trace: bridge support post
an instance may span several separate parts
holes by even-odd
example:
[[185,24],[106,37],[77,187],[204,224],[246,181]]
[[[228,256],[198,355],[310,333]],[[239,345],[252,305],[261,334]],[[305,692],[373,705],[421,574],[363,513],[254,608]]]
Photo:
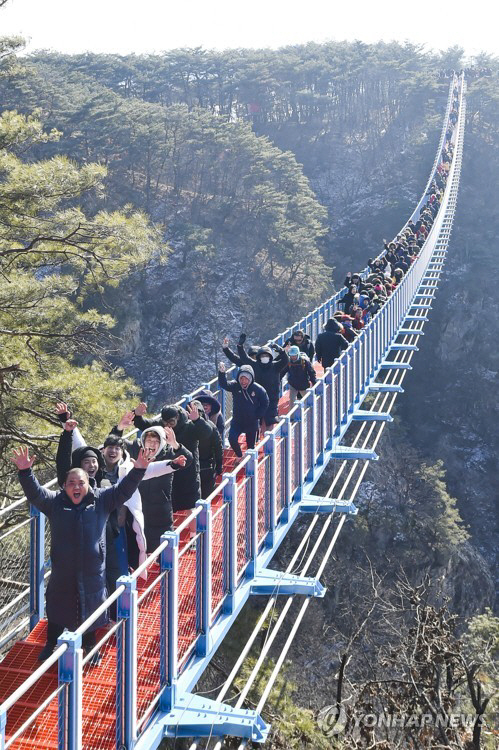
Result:
[[250,523],[249,556],[250,558],[246,573],[247,578],[253,578],[256,574],[258,562],[258,525],[259,503],[259,479],[258,474],[259,470],[258,461],[258,455],[259,451],[256,449],[249,449],[246,453],[250,456],[250,460],[246,467],[246,475],[251,478],[250,509],[249,517]]
[[281,429],[284,442],[284,453],[285,457],[284,466],[281,465],[282,482],[285,484],[284,497],[284,507],[281,518],[284,524],[288,522],[289,518],[289,507],[291,502],[292,490],[292,454],[291,445],[292,427],[291,416],[285,415]]
[[[306,405],[303,399],[299,402],[299,407],[295,414],[294,423],[298,423],[298,434],[299,452],[297,456],[295,446],[295,451],[294,462],[298,461],[299,480],[298,487],[296,491],[296,499],[301,496],[302,488],[305,477],[305,468],[304,453],[306,448],[304,436],[305,412]],[[307,435],[307,443],[308,441],[308,433]]]
[[83,656],[82,645],[82,636],[74,633],[65,631],[58,639],[58,646],[64,644],[68,646],[67,651],[59,658],[59,684],[67,683],[67,691],[59,693],[59,721],[58,742],[59,750],[82,750],[82,660]]
[[304,466],[305,473],[303,480],[308,479],[312,479],[314,474],[315,459],[316,453],[316,424],[318,417],[318,400],[316,397],[316,391],[312,390],[306,396],[308,408],[311,410],[310,415],[310,419],[307,418],[307,443],[305,455],[311,458],[310,462],[310,467],[307,472]]
[[264,447],[264,451],[270,463],[269,476],[269,490],[268,494],[269,512],[268,516],[269,520],[269,527],[266,534],[265,541],[265,546],[269,549],[273,547],[275,542],[275,534],[277,514],[276,499],[276,488],[277,484],[276,473],[276,440],[277,436],[275,430],[264,433],[268,438]]
[[177,696],[178,668],[178,595],[179,591],[178,582],[179,557],[178,536],[177,532],[166,532],[161,537],[161,541],[168,541],[168,545],[163,551],[161,557],[161,569],[167,572],[167,596],[168,606],[162,624],[160,636],[162,643],[162,648],[167,656],[167,668],[165,672],[166,681],[165,688],[160,698],[160,709],[168,712],[175,704]]
[[201,581],[197,581],[201,591],[201,601],[200,626],[201,633],[198,639],[196,653],[200,656],[206,656],[211,647],[210,628],[212,601],[212,516],[211,503],[201,500],[196,503],[196,506],[202,506],[202,511],[197,517],[197,532],[202,534],[201,555]]
[[32,505],[30,505],[30,514],[31,518],[30,529],[30,630],[32,630],[43,616],[44,612],[44,592],[45,552],[45,516],[37,509]]
[[7,718],[7,712],[3,710],[0,714],[0,750],[4,750],[5,744],[5,734]]
[[184,693],[170,713],[162,719],[164,730],[163,736],[175,738],[192,737],[223,737],[228,735],[242,738],[256,742],[265,742],[270,728],[254,710],[238,708],[191,693]]
[[[117,617],[125,619],[124,633],[121,629],[117,631],[117,659],[118,669],[116,699],[116,726],[117,742],[127,747],[132,747],[137,735],[136,725],[137,703],[137,624],[138,612],[136,579],[129,575],[118,578],[117,585],[125,585],[125,590],[118,599],[117,606]],[[163,651],[161,651],[161,670],[163,670],[165,661]],[[119,723],[118,718],[123,707],[123,720]],[[123,663],[124,671],[120,668]]]
[[316,419],[320,425],[321,444],[320,445],[320,451],[317,460],[317,464],[322,466],[324,463],[324,453],[326,448],[327,438],[326,401],[326,380],[324,380],[319,382],[315,390],[317,398],[315,399],[317,407],[316,410]]
[[[330,368],[326,373],[322,386],[324,390],[324,428],[323,451],[325,451],[332,447],[334,436],[334,428],[335,420],[334,416],[335,412],[334,395],[333,373]],[[331,433],[329,437],[327,434],[327,429],[328,421],[331,427]],[[330,394],[330,401],[329,414],[328,411],[328,401],[327,397],[328,391]],[[322,464],[324,461],[324,455],[322,458]]]
[[236,504],[237,496],[237,488],[235,474],[223,474],[223,478],[229,480],[223,491],[223,500],[228,504],[229,512],[228,538],[227,542],[228,546],[228,592],[223,607],[223,612],[229,614],[233,612],[234,608],[234,596],[237,586],[237,508]]

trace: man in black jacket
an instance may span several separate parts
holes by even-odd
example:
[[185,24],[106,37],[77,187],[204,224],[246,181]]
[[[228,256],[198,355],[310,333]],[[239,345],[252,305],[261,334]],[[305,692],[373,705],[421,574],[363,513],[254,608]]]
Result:
[[292,333],[291,337],[284,342],[284,347],[293,346],[297,346],[301,352],[307,355],[307,356],[311,362],[314,356],[315,351],[314,346],[310,340],[310,338],[301,328]]
[[[46,489],[39,484],[31,469],[35,459],[30,457],[28,447],[13,451],[12,460],[18,468],[18,478],[28,501],[47,516],[51,531],[51,574],[46,593],[46,605],[48,624],[46,645],[38,656],[41,662],[51,654],[64,629],[74,630],[92,614],[106,599],[105,566],[106,549],[105,542],[105,529],[108,516],[130,498],[137,489],[150,460],[143,450],[134,463],[134,468],[115,486],[103,490],[90,487],[88,475],[83,469],[75,468],[68,472],[62,491],[57,492]],[[107,622],[106,611],[92,625],[83,637],[83,646],[87,652],[95,646],[95,630]],[[91,663],[98,664],[98,658]]]
[[143,430],[152,426],[167,426],[172,428],[179,443],[192,453],[193,462],[182,471],[175,474],[173,481],[172,495],[173,511],[193,509],[196,503],[201,497],[200,467],[199,460],[199,441],[203,439],[209,439],[211,435],[211,427],[200,415],[199,409],[191,404],[187,405],[187,411],[175,405],[163,406],[160,419],[155,420],[143,418],[148,406],[142,402],[134,410],[135,416],[133,422],[138,429]]
[[348,342],[340,332],[342,326],[334,319],[329,319],[324,327],[324,331],[320,333],[316,341],[315,347],[317,360],[321,363],[324,368],[330,367],[333,363],[348,346]]
[[217,428],[205,413],[203,405],[199,399],[191,402],[198,410],[202,419],[205,419],[210,427],[210,436],[202,437],[199,441],[200,479],[201,483],[201,495],[204,500],[214,491],[217,476],[221,476],[223,471],[223,448],[222,439]]
[[301,399],[305,391],[310,387],[315,384],[317,379],[315,371],[309,359],[305,353],[301,352],[297,346],[291,346],[288,351],[289,362],[283,372],[288,375],[288,382],[290,393],[290,402],[292,407],[297,398]]
[[[174,431],[170,428],[164,428],[159,425],[154,425],[144,430],[139,440],[131,441],[124,441],[128,453],[133,457],[137,456],[142,446],[148,451],[154,463],[170,461],[174,473],[162,474],[142,482],[139,488],[141,494],[144,517],[145,532],[148,552],[152,552],[159,546],[161,535],[166,531],[173,530],[172,490],[174,477],[188,470],[194,462],[192,453],[177,441]],[[112,433],[121,436],[123,430],[132,425],[134,418],[134,412],[126,412],[117,426],[113,428]],[[186,458],[180,466],[178,462],[180,458]]]

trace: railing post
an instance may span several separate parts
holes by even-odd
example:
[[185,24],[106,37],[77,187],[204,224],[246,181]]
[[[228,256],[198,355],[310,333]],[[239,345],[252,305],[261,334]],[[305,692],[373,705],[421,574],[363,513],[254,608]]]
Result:
[[82,645],[82,635],[71,632],[65,631],[58,639],[58,646],[66,643],[68,647],[64,654],[59,658],[58,667],[58,674],[59,684],[66,683],[68,687],[66,693],[62,692],[59,696],[59,723],[58,740],[59,750],[82,750],[82,660],[83,656]]
[[[162,623],[160,648],[167,656],[166,687],[160,698],[160,708],[164,711],[171,711],[176,702],[178,677],[178,602],[179,540],[178,534],[172,530],[161,535],[161,541],[168,541],[168,546],[161,552],[161,569],[167,572],[167,594],[165,591],[164,597],[167,602],[167,612]],[[162,610],[164,609],[162,601]]]
[[277,514],[276,497],[276,489],[277,485],[276,474],[276,432],[275,431],[265,433],[268,439],[264,447],[265,454],[268,458],[270,467],[269,474],[269,491],[268,495],[269,509],[269,527],[265,539],[265,546],[271,549],[274,545]]
[[[320,426],[320,434],[322,437],[322,443],[320,452],[317,458],[317,463],[322,465],[324,461],[324,453],[327,441],[326,401],[327,403],[326,394],[326,389],[327,375],[318,385],[315,392],[317,397],[317,404],[320,398],[320,407],[317,408],[316,413],[316,420],[319,420]],[[314,452],[314,466],[315,464],[315,454]],[[315,436],[317,434],[315,430],[314,432]]]
[[354,380],[355,372],[355,365],[353,348],[349,348],[347,352],[347,410],[348,414],[353,413],[355,404],[355,384]]
[[[333,373],[331,368],[326,373],[323,383],[324,383],[324,397],[323,395],[324,407],[325,423],[323,443],[323,450],[332,446],[332,441],[334,437],[334,394]],[[327,397],[328,387],[330,391],[331,396],[330,401],[330,413],[328,416],[328,402]],[[331,433],[328,438],[327,429],[328,418],[330,419]]]
[[304,467],[304,452],[305,448],[304,431],[304,413],[306,405],[303,399],[299,402],[299,408],[295,413],[294,422],[299,422],[299,450],[298,454],[299,464],[299,482],[295,499],[300,499],[302,494],[302,488],[305,476]]
[[201,570],[201,614],[200,623],[201,633],[198,639],[196,649],[197,655],[202,656],[206,656],[210,649],[210,626],[212,603],[212,514],[211,503],[204,500],[200,500],[195,505],[203,508],[197,517],[197,532],[202,535],[201,555],[202,553]]
[[[292,457],[291,444],[292,424],[290,415],[285,415],[281,428],[281,433],[284,440],[285,452],[285,467],[283,482],[284,480],[285,488],[284,495],[285,497],[284,506],[281,517],[283,523],[287,523],[289,516],[289,507],[291,502],[292,490]],[[281,475],[283,471],[283,467],[281,465]]]
[[250,460],[246,467],[246,476],[251,478],[250,522],[251,523],[250,538],[250,558],[246,573],[247,578],[254,578],[257,572],[258,542],[258,523],[259,501],[259,495],[258,491],[259,487],[258,472],[259,472],[258,459],[259,450],[255,449],[250,449],[246,452],[250,455]]
[[223,612],[229,614],[233,612],[234,608],[234,597],[237,584],[237,488],[235,475],[227,473],[223,475],[223,479],[227,479],[228,481],[223,490],[223,500],[228,504],[229,512],[229,526],[227,543],[228,545],[228,592],[223,607]]
[[317,396],[316,391],[309,391],[303,400],[308,401],[308,408],[311,408],[310,430],[312,434],[309,434],[308,425],[307,426],[307,452],[307,456],[310,456],[310,467],[307,474],[310,472],[310,478],[313,478],[315,464],[316,450],[316,427],[318,416]]
[[31,518],[30,529],[30,630],[32,630],[44,615],[44,583],[45,561],[45,516],[37,509],[32,505],[30,505],[30,514]]
[[5,746],[5,734],[7,719],[7,713],[8,712],[4,711],[0,713],[0,750],[4,750]]
[[[120,577],[117,581],[117,586],[124,585],[125,589],[120,596],[117,602],[117,618],[125,620],[124,631],[118,629],[117,636],[117,658],[118,672],[122,672],[117,683],[121,683],[121,689],[117,691],[116,699],[117,705],[117,739],[121,738],[121,744],[128,748],[132,746],[136,739],[137,733],[136,725],[137,711],[137,654],[138,612],[136,579],[128,575]],[[118,701],[123,708],[123,728],[118,727]]]

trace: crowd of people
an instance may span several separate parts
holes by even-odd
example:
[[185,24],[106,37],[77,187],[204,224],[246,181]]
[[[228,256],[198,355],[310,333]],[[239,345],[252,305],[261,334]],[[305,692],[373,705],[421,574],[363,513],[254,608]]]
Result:
[[[173,530],[173,513],[193,509],[197,501],[210,496],[223,470],[225,424],[220,401],[209,391],[203,390],[184,408],[177,405],[164,405],[158,418],[146,418],[147,406],[142,401],[111,427],[100,448],[87,445],[66,403],[60,402],[54,407],[62,425],[56,460],[59,492],[41,487],[32,471],[34,459],[24,447],[12,453],[27,500],[48,517],[51,531],[51,574],[46,592],[47,642],[39,656],[42,661],[51,654],[63,629],[74,630],[116,590],[117,578],[138,567],[159,545],[162,533]],[[220,388],[232,394],[232,416],[227,441],[237,457],[242,457],[241,436],[245,436],[246,447],[253,449],[260,433],[277,424],[282,381],[286,377],[291,407],[317,382],[314,358],[324,368],[330,367],[382,307],[417,258],[440,208],[453,153],[452,134],[458,118],[458,93],[456,88],[440,163],[417,222],[411,221],[393,241],[384,243],[384,250],[377,259],[368,259],[369,274],[348,273],[345,280],[346,291],[338,303],[340,308],[326,323],[314,344],[304,330],[296,329],[284,343],[245,348],[246,334],[241,334],[234,352],[227,337],[223,342],[223,352],[238,368],[235,379],[228,381],[225,363],[219,363],[218,381]],[[113,607],[96,620],[83,637],[83,649],[94,651],[91,664],[99,664],[100,656],[95,647],[95,630],[117,614]],[[122,433],[133,426],[139,430],[139,437],[128,441]]]

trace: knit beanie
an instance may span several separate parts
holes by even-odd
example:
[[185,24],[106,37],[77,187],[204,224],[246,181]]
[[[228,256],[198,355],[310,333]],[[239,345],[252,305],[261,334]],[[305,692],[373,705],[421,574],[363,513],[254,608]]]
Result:
[[99,456],[96,450],[92,448],[88,447],[87,446],[80,454],[80,463],[83,459],[88,458],[95,458],[99,461]]
[[178,410],[176,406],[165,406],[161,411],[161,419],[166,422],[170,419],[175,418],[179,416]]

